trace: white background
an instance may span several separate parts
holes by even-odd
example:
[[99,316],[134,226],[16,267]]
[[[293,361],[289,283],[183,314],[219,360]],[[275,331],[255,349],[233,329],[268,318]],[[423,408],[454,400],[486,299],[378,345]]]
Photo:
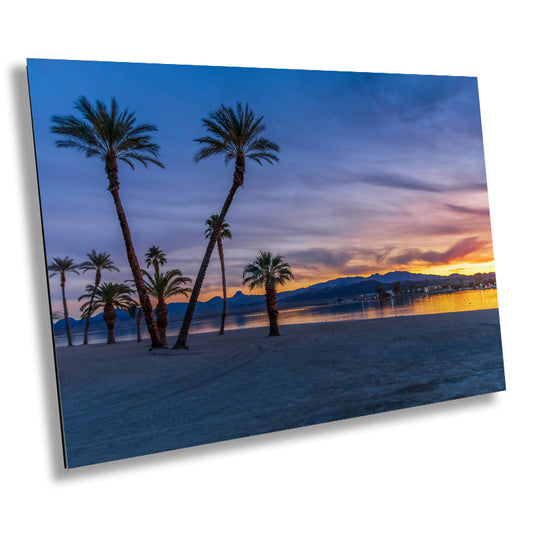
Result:
[[[1,227],[2,304],[1,309],[2,416],[1,483],[4,490],[0,523],[5,531],[141,531],[364,531],[454,532],[533,531],[532,513],[532,393],[532,199],[533,95],[531,18],[527,2],[428,1],[349,2],[229,1],[203,2],[79,2],[53,0],[46,2],[11,2],[3,10],[1,89],[2,104]],[[26,57],[276,67],[479,76],[479,82],[508,392],[418,408],[63,472],[29,113],[24,70]]]

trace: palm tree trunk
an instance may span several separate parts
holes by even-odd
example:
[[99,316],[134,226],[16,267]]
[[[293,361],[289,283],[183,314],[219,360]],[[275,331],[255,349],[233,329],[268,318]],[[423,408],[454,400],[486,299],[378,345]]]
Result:
[[[88,344],[88,337],[90,320],[90,316],[89,315],[86,319],[85,324],[84,337],[83,344],[86,345]],[[89,308],[93,307],[92,306],[93,301],[93,297],[91,297]]]
[[106,158],[106,171],[109,182],[109,190],[112,194],[124,239],[126,248],[126,252],[141,305],[152,344],[151,349],[162,347],[161,346],[152,308],[135,252],[129,228],[124,210],[122,206],[118,192],[119,187],[118,176],[118,168],[115,156]]
[[220,328],[219,335],[224,335],[225,320],[227,315],[227,291],[226,284],[225,267],[223,250],[222,239],[219,238],[217,241],[219,255],[221,267],[222,275],[223,301],[223,311],[221,317],[221,324]]
[[[95,289],[91,297],[89,305],[89,309],[91,309],[90,313],[92,314],[92,307],[96,290],[98,287],[101,280],[101,272],[97,269],[95,277],[95,286],[94,284]],[[88,339],[89,327],[91,315],[89,314],[86,320],[84,335],[84,339],[83,344],[86,345],[88,344]]]
[[156,307],[155,311],[157,322],[157,326],[158,328],[160,341],[163,347],[168,347],[166,335],[166,331],[168,323],[167,317],[168,311],[167,304],[163,301],[159,301]]
[[188,349],[186,343],[195,308],[201,289],[209,263],[211,255],[220,232],[221,228],[234,196],[238,188],[243,182],[244,164],[240,165],[236,164],[235,169],[233,183],[219,216],[208,243],[206,251],[197,276],[195,282],[179,334],[173,349]]
[[273,287],[266,285],[266,302],[268,317],[269,315],[270,329],[269,336],[279,336],[280,334],[277,320],[278,316],[276,289]]
[[66,280],[63,272],[61,272],[61,285],[63,304],[65,324],[66,326],[67,339],[69,347],[73,346],[68,311],[65,292],[65,284]]
[[142,308],[139,308],[137,315],[137,342],[142,342],[142,335],[141,331],[142,321]]
[[114,331],[114,327],[116,319],[116,311],[113,305],[107,303],[104,308],[103,317],[107,327],[108,331],[108,335],[107,344],[114,344],[115,342]]

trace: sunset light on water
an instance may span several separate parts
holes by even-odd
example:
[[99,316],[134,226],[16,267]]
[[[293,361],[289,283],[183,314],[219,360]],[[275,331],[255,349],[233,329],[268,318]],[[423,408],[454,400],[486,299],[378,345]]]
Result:
[[[448,313],[498,308],[497,292],[494,288],[486,290],[473,290],[450,293],[416,296],[418,295],[393,297],[382,303],[375,300],[317,306],[309,306],[300,308],[280,310],[279,320],[281,324],[295,324],[329,322],[372,319],[403,316]],[[263,313],[252,313],[247,315],[237,316],[230,316],[228,320],[228,329],[259,327],[267,325],[268,320]],[[216,331],[216,321],[205,319],[197,322],[194,331],[201,332]]]

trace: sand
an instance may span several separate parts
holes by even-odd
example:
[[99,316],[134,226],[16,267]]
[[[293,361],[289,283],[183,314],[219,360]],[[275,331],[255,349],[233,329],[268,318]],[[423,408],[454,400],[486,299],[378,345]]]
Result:
[[148,351],[149,343],[125,342],[114,345],[92,345],[56,349],[68,466],[73,467],[374,413],[503,390],[505,386],[497,309],[467,312],[354,321],[280,326],[282,337],[269,337],[267,328],[228,331],[225,336],[209,333],[190,335],[188,351]]

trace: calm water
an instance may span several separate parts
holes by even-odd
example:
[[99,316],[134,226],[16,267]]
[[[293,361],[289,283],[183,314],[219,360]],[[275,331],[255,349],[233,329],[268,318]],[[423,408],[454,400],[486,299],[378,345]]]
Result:
[[[383,303],[373,301],[302,307],[279,311],[279,325],[368,319],[401,316],[444,313],[498,308],[497,293],[496,289],[464,291],[446,294],[398,296],[390,298]],[[265,311],[236,315],[229,315],[226,320],[226,330],[256,327],[268,327],[268,318]],[[194,320],[191,327],[191,333],[219,331],[220,323],[220,316]],[[117,340],[136,340],[135,324],[132,319],[131,324],[115,327],[115,336]],[[103,331],[91,333],[89,339],[90,343],[106,343],[107,333]],[[177,335],[181,322],[171,322],[167,331],[167,335]],[[66,335],[60,335],[55,337],[57,346],[66,346]],[[73,334],[73,344],[82,344],[83,334]],[[146,331],[142,337],[147,338]]]

